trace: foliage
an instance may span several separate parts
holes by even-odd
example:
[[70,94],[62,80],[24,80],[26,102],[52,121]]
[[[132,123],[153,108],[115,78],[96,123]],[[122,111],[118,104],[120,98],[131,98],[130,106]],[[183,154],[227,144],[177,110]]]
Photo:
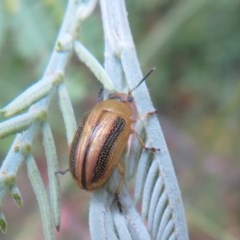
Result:
[[[77,57],[93,72],[97,79],[101,81],[107,91],[128,91],[123,81],[126,77],[130,89],[134,87],[142,77],[127,20],[125,6],[123,1],[117,1],[113,3],[106,1],[100,1],[105,41],[105,56],[104,60],[105,70],[77,38],[79,29],[82,23],[92,12],[97,1],[69,1],[61,28],[54,49],[42,78],[22,93],[1,110],[2,115],[9,118],[0,124],[0,134],[2,138],[14,133],[17,134],[7,155],[2,164],[0,172],[0,197],[1,201],[10,193],[20,207],[23,201],[20,191],[15,180],[21,165],[25,163],[27,167],[28,177],[32,186],[38,202],[42,220],[45,239],[54,239],[54,225],[58,231],[60,227],[60,213],[59,180],[56,174],[58,168],[57,153],[51,128],[48,119],[50,104],[54,95],[58,95],[61,113],[63,117],[68,145],[70,145],[76,128],[76,123],[72,107],[64,82],[65,70],[72,53],[76,53]],[[138,168],[137,181],[135,192],[135,204],[132,201],[125,185],[122,189],[117,200],[114,193],[119,181],[119,173],[115,172],[109,184],[94,192],[90,203],[89,222],[92,239],[148,239],[152,238],[177,239],[188,239],[184,212],[179,189],[168,151],[161,129],[155,116],[145,127],[147,136],[145,144],[150,145],[151,141],[161,148],[161,152],[150,156],[144,151],[140,151],[140,156],[136,159],[138,146],[132,142],[133,149],[127,154],[130,161],[126,165],[126,178],[131,179],[135,174],[135,169]],[[47,162],[48,187],[44,188],[44,183],[35,160],[32,149],[38,131],[42,132],[44,149]],[[21,56],[28,59],[31,54],[32,49],[26,45],[26,40],[31,40],[33,32],[35,37],[35,29],[30,21],[28,29],[23,28],[16,44],[17,49],[21,49]],[[133,94],[140,115],[153,109],[146,87],[142,86]],[[148,230],[135,206],[142,198],[142,213],[143,219],[148,219]],[[6,218],[1,211],[0,226],[4,233],[7,228]],[[32,48],[43,48],[41,39],[37,41],[33,43]],[[142,130],[140,122],[137,129]],[[29,19],[33,17],[31,12]],[[145,97],[141,98],[144,92]]]
[[[238,149],[238,133],[239,111],[238,107],[239,91],[239,7],[239,1],[235,0],[228,1],[222,0],[200,1],[178,1],[153,0],[149,1],[126,1],[129,19],[141,65],[146,72],[152,66],[158,67],[148,84],[154,102],[161,115],[161,120],[180,183],[190,222],[191,239],[230,239],[239,238],[238,225],[239,198]],[[66,7],[66,1],[45,0],[39,1],[16,0],[12,1],[0,1],[0,59],[1,87],[0,102],[2,107],[28,86],[33,84],[33,79],[38,79],[45,68]],[[84,111],[94,104],[99,85],[94,81],[92,74],[73,57],[66,71],[65,82],[78,120]],[[21,239],[25,228],[40,231],[32,225],[35,208],[29,209],[31,205],[26,198],[31,191],[27,186],[28,182],[24,180],[25,171],[20,171],[17,178],[24,200],[23,210],[15,209],[15,205],[9,205],[13,211],[6,211],[6,204],[12,201],[5,201],[4,208],[10,220],[8,235],[12,238]],[[100,12],[98,8],[91,17],[84,22],[79,30],[79,37],[96,58],[103,62],[103,34],[101,28]],[[48,117],[57,147],[58,157],[62,168],[66,168],[67,149],[63,124],[54,98],[50,103],[51,111]],[[71,211],[74,218],[81,210],[86,208],[84,204],[88,195],[71,186],[71,179],[67,177],[62,181],[63,202],[70,198],[70,206],[73,201],[76,210]],[[44,171],[44,152],[41,146],[41,137],[37,136],[32,150],[43,175],[44,184],[47,180]],[[5,158],[6,150],[12,141],[12,136],[1,140],[0,149],[1,159]],[[78,225],[65,236],[76,238],[73,232],[80,230]],[[64,231],[64,223],[62,223],[61,236]],[[23,214],[27,221],[21,221]],[[25,214],[30,210],[29,219]],[[89,91],[94,93],[89,96]]]

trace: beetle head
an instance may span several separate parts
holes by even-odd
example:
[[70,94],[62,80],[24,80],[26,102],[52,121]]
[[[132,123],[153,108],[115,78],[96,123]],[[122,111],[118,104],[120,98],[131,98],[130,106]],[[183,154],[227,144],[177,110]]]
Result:
[[130,112],[131,111],[133,119],[135,119],[137,115],[137,109],[135,104],[134,99],[131,95],[131,93],[125,94],[127,93],[125,93],[115,92],[117,93],[113,93],[108,96],[108,99],[113,100],[120,102],[125,105],[126,110],[129,111],[129,109],[131,109]]

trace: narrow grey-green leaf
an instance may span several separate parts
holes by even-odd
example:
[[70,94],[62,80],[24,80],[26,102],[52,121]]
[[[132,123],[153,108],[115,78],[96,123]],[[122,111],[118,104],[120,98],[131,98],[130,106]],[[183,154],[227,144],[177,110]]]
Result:
[[114,221],[114,226],[115,224],[116,231],[119,237],[119,239],[124,240],[132,240],[131,235],[127,226],[128,226],[128,224],[126,220],[122,214],[123,213],[120,213],[119,209],[115,208],[117,209],[113,210],[112,216]]
[[158,230],[156,238],[157,239],[161,238],[167,226],[171,219],[171,213],[172,211],[170,207],[167,207],[165,210],[161,219],[160,226],[158,226]]
[[156,161],[153,161],[149,169],[147,177],[145,183],[143,191],[142,204],[142,217],[145,219],[148,214],[148,211],[150,203],[152,193],[155,181],[158,175],[158,166]]
[[60,185],[59,180],[54,173],[58,170],[58,166],[56,149],[53,137],[52,132],[48,123],[43,124],[43,142],[46,155],[48,170],[49,187],[50,203],[53,214],[55,226],[59,231],[60,225]]
[[28,176],[32,186],[38,202],[39,207],[42,220],[43,227],[45,238],[47,240],[52,240],[54,239],[53,226],[51,219],[51,215],[49,203],[46,190],[45,189],[44,184],[40,175],[40,173],[35,162],[34,158],[30,155],[27,159],[26,164],[27,164]]
[[89,212],[89,222],[91,237],[94,240],[103,240],[105,239],[118,240],[114,227],[111,210],[108,206],[111,206],[111,202],[110,202],[113,198],[106,191],[102,190],[93,193],[91,200],[91,202]]
[[19,189],[15,184],[11,190],[11,193],[13,197],[16,202],[18,207],[22,207],[23,206],[23,202],[21,194]]
[[1,123],[0,124],[0,138],[2,138],[12,134],[20,132],[28,128],[36,119],[39,116],[40,112],[41,111],[32,111],[28,112],[12,118]]
[[169,237],[169,238],[166,239],[168,240],[177,240],[177,237],[175,233],[172,233]]
[[17,172],[19,168],[25,160],[25,156],[20,152],[22,138],[22,134],[17,134],[13,143],[7,155],[2,164],[0,174],[0,184],[1,186],[1,181],[5,181],[5,184],[8,184],[10,188],[11,187],[15,184],[15,179]]
[[152,235],[156,237],[157,235],[158,229],[159,231],[160,226],[163,216],[164,212],[165,212],[168,199],[168,197],[164,192],[160,197],[160,198],[158,202],[157,209],[156,207],[155,213],[153,217],[153,223],[151,227],[151,229]]
[[[164,240],[169,240],[170,237],[173,233],[174,235],[174,223],[171,219],[169,222],[168,220],[167,226],[165,228],[163,233],[162,234],[161,239]],[[160,235],[161,234],[157,235],[160,236]],[[158,237],[157,238],[158,240]]]
[[149,208],[148,213],[148,223],[149,229],[152,229],[153,223],[153,221],[155,214],[157,206],[158,203],[161,195],[163,191],[164,185],[163,179],[159,177],[155,183],[153,191],[151,196]]
[[47,95],[52,88],[57,84],[61,82],[63,78],[62,74],[58,73],[59,74],[54,74],[43,79],[39,81],[27,89],[21,94],[7,105],[7,106],[0,110],[0,112],[4,114],[7,118],[8,117],[12,116],[26,109],[34,103],[38,101]]
[[116,89],[111,80],[104,69],[103,68],[93,55],[78,41],[76,41],[75,45],[74,45],[76,53],[79,58],[92,72],[96,77],[104,86],[104,88],[109,90],[110,91],[116,91]]
[[144,223],[143,222],[141,217],[137,211],[128,192],[126,187],[123,187],[121,193],[119,197],[120,203],[122,204],[123,212],[125,218],[127,222],[128,228],[131,235],[131,239],[146,240],[150,240],[150,236],[148,232]]
[[146,181],[147,172],[149,168],[149,161],[148,154],[142,154],[139,162],[137,172],[136,179],[136,183],[137,183],[135,187],[134,200],[136,202],[140,199],[143,189],[145,181]]
[[64,121],[64,126],[65,124],[67,138],[68,144],[69,145],[71,144],[73,137],[77,128],[77,125],[73,109],[68,93],[64,84],[61,84],[58,89],[59,99],[60,110],[61,110]]
[[80,21],[83,21],[85,19],[92,13],[95,8],[96,5],[98,1],[96,0],[90,0],[86,1],[79,1],[79,5],[77,13],[78,17],[79,22]]

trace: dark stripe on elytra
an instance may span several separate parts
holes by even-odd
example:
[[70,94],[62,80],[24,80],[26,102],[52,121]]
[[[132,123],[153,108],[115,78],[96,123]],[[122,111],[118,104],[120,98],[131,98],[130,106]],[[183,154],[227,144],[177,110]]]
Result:
[[105,112],[103,111],[101,115],[99,115],[98,119],[94,128],[91,133],[91,135],[88,141],[85,152],[84,153],[83,163],[81,176],[81,182],[83,189],[87,189],[87,185],[86,172],[86,168],[88,156],[90,145],[91,147],[92,140],[95,134],[95,131],[97,128],[101,119]]
[[88,113],[86,113],[81,121],[73,139],[71,146],[70,157],[70,164],[69,162],[70,167],[70,171],[74,177],[75,178],[77,179],[76,168],[76,152],[78,148],[78,146],[82,133],[82,131],[85,125],[87,119],[89,115],[89,111]]
[[123,130],[125,126],[126,123],[124,119],[119,117],[117,117],[113,124],[108,136],[105,140],[101,150],[98,157],[94,171],[92,179],[92,182],[95,182],[102,177],[105,172],[105,169],[108,163],[109,158],[109,154],[112,148],[118,137]]

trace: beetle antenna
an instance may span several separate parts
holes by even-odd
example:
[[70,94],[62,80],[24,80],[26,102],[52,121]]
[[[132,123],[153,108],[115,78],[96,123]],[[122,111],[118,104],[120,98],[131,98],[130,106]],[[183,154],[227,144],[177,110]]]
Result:
[[130,94],[144,82],[149,76],[152,72],[156,70],[156,67],[151,68],[150,70],[143,78],[134,88],[129,91],[129,95]]

